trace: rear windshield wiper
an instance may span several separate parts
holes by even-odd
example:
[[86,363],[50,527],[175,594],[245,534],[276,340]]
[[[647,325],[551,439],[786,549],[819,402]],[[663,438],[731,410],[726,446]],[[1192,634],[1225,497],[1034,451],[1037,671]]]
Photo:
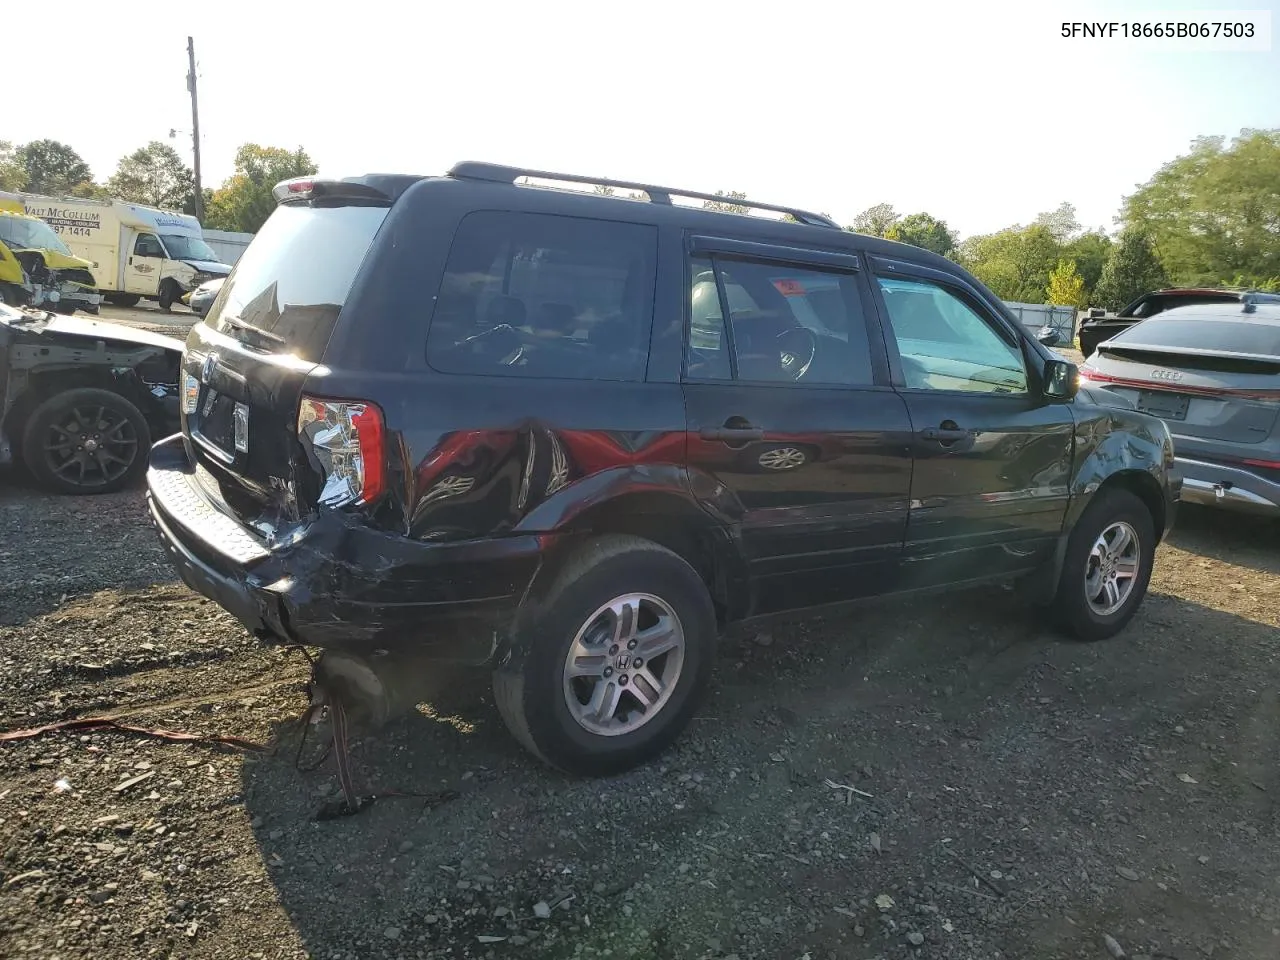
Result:
[[224,316],[219,319],[235,329],[258,336],[270,342],[281,345],[285,345],[287,341],[278,335],[249,323],[238,317],[230,317]]

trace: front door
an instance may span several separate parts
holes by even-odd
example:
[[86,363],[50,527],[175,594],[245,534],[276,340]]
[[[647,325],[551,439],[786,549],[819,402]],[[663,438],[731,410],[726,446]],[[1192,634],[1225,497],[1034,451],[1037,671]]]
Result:
[[149,233],[140,233],[135,238],[126,260],[125,275],[125,292],[151,297],[157,294],[163,266],[166,260],[166,253],[157,236]]
[[912,418],[915,458],[904,565],[907,586],[934,585],[1029,569],[1049,558],[1061,531],[1067,506],[1074,447],[1074,421],[1070,405],[1045,401],[1021,335],[962,277],[899,261],[875,261],[876,285],[894,375]]
[[707,506],[733,525],[747,556],[754,597],[753,613],[761,614],[864,596],[892,589],[906,529],[911,468],[910,422],[904,400],[889,387],[882,343],[870,308],[869,291],[854,255],[774,250],[764,245],[695,238],[689,266],[690,307],[684,377],[688,429],[687,450],[695,492]]

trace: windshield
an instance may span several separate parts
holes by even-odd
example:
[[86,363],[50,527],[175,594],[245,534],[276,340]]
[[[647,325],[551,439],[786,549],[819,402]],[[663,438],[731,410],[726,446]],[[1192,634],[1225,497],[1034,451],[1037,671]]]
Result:
[[386,216],[387,207],[314,208],[302,206],[282,206],[275,211],[250,244],[225,282],[205,322],[219,331],[237,337],[242,324],[265,331],[284,342],[286,352],[295,352],[304,359],[319,360],[358,270],[373,239]]
[[199,237],[185,237],[179,233],[161,233],[160,238],[173,260],[213,260],[217,265],[221,262],[211,246]]
[[161,239],[171,259],[182,260],[200,260],[220,262],[217,255],[202,238],[182,235],[168,235],[162,234]]
[[42,220],[31,218],[0,215],[0,239],[12,248],[25,249],[44,249],[71,256],[71,251],[52,228]]

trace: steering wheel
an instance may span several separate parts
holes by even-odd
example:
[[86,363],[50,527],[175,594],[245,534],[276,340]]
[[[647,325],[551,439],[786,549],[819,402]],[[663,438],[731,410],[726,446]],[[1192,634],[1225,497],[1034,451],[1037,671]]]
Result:
[[[816,356],[818,345],[817,338],[813,331],[804,326],[795,326],[784,331],[775,337],[775,341],[778,345],[780,363],[783,370],[793,381],[798,381],[808,372]],[[803,334],[807,342],[801,350],[788,349],[787,343],[788,339],[794,338],[796,334]]]

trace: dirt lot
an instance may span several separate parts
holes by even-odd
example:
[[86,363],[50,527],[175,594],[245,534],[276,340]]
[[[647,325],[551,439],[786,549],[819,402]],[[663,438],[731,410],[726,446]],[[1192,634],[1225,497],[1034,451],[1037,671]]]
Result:
[[122,307],[104,303],[100,309],[99,319],[140,327],[182,339],[197,318],[181,304],[175,304],[168,313],[160,310],[154,302],[143,301],[135,307]]
[[1108,958],[1107,935],[1133,957],[1276,958],[1280,948],[1280,528],[1185,508],[1172,541],[1161,548],[1148,602],[1123,636],[1097,646],[1067,643],[1042,630],[1010,594],[999,590],[743,630],[724,640],[714,693],[680,744],[660,762],[613,780],[569,780],[534,763],[502,729],[483,676],[443,677],[445,692],[410,717],[354,742],[358,782],[384,796],[355,818],[314,819],[337,788],[331,760],[309,774],[294,769],[306,665],[299,655],[259,647],[225,614],[176,583],[153,538],[139,491],[101,498],[54,498],[0,481],[0,729],[22,728],[77,715],[113,713],[143,725],[277,742],[276,752],[258,755],[111,733],[57,734],[0,746],[0,956],[60,957],[571,958]]

